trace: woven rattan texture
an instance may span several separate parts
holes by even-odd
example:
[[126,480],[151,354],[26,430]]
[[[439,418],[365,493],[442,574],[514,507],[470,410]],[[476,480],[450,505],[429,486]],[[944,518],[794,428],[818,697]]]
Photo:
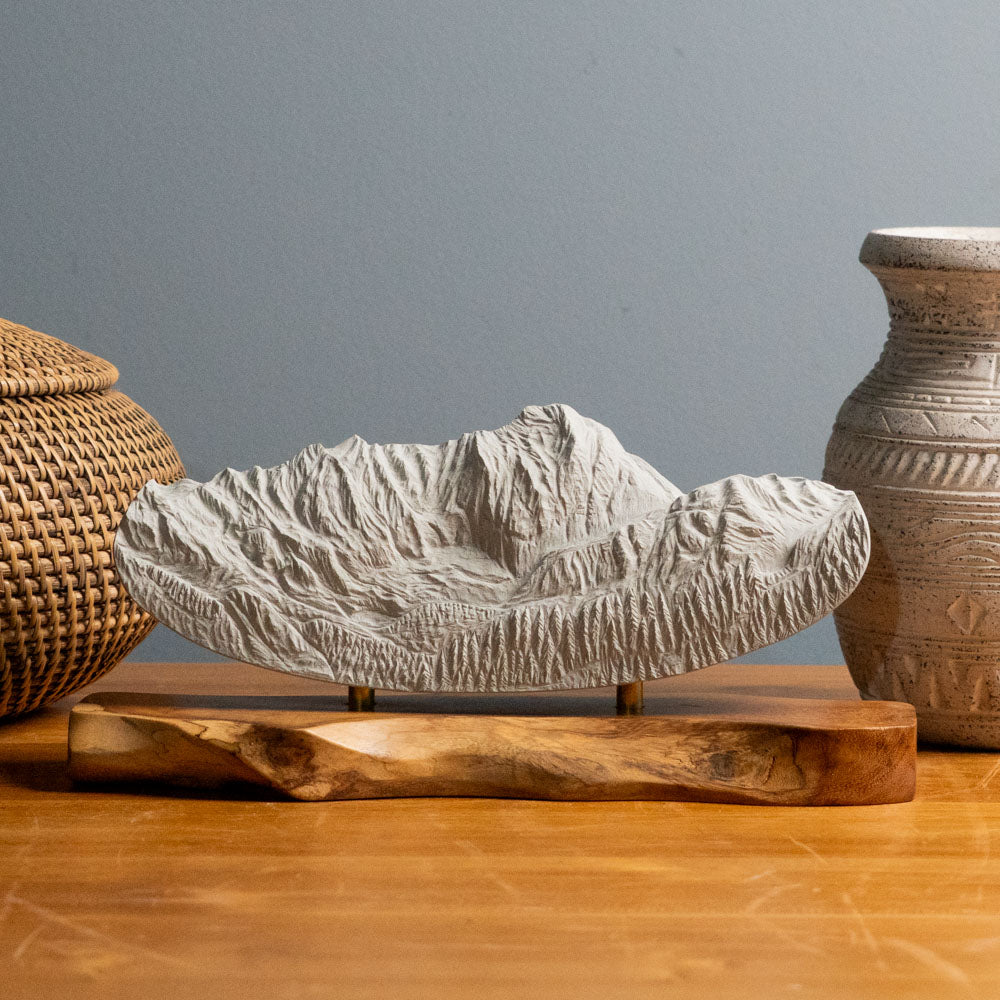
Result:
[[111,363],[55,338],[0,318],[0,397],[8,397],[88,391],[109,388],[117,381],[118,371]]
[[[112,564],[113,534],[129,502],[149,478],[168,483],[182,477],[185,471],[169,439],[153,418],[120,391],[104,390],[0,399],[0,631],[0,716],[24,713],[58,698],[106,673],[149,633],[155,622],[124,593]],[[0,333],[5,348],[10,344],[6,327]]]

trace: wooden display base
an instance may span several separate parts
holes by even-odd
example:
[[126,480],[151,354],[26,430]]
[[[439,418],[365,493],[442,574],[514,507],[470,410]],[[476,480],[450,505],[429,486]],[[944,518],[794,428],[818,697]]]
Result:
[[153,782],[212,789],[254,784],[302,800],[351,799],[420,796],[471,796],[574,800],[650,799],[786,805],[876,804],[911,800],[915,787],[916,718],[913,707],[899,703],[799,699],[736,694],[647,694],[643,708],[641,690],[619,690],[618,711],[606,693],[582,692],[512,696],[378,694],[377,711],[365,711],[374,695],[367,689],[351,689],[351,712],[345,696],[255,697],[102,693],[85,698],[71,712],[69,735],[70,771],[75,780],[97,782]]

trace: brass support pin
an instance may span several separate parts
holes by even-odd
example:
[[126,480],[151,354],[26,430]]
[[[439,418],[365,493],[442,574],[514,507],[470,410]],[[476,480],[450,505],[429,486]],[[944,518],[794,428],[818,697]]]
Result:
[[617,685],[617,692],[616,707],[618,715],[641,715],[643,711],[643,685],[641,681]]
[[369,712],[374,711],[375,693],[374,688],[363,686],[352,686],[348,686],[348,710],[358,712]]

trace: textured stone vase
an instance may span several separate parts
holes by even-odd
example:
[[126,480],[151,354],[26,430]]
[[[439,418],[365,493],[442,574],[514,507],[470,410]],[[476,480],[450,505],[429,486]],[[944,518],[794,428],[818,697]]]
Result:
[[834,614],[848,668],[864,698],[907,700],[917,708],[919,736],[924,740],[1000,749],[1000,334],[1000,229],[883,229],[867,235],[859,259],[879,279],[891,313],[888,339],[878,363],[841,407],[827,451],[824,478],[838,487],[857,492],[873,532],[871,560],[860,587]]

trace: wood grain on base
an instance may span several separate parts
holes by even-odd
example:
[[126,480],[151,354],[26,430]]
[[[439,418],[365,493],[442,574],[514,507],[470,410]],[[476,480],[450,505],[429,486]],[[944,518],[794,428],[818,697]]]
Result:
[[204,789],[253,784],[303,800],[436,796],[512,797],[579,801],[645,799],[791,805],[869,804],[908,801],[914,794],[916,729],[913,708],[896,703],[802,700],[733,695],[672,699],[661,695],[648,699],[644,716],[618,717],[607,695],[496,697],[379,695],[380,712],[349,713],[342,697],[274,698],[148,695],[104,693],[85,699],[71,712],[69,738],[71,775],[80,781],[113,782],[151,781]]

